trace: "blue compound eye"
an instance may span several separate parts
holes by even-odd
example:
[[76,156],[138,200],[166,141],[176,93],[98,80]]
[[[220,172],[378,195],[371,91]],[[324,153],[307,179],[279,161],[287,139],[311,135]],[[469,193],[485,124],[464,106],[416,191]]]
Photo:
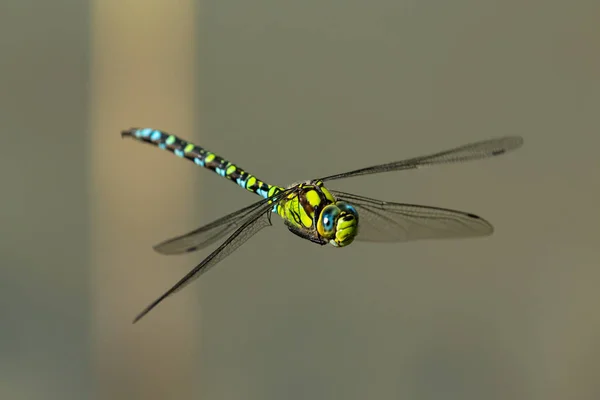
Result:
[[350,204],[342,201],[337,201],[336,205],[340,210],[341,212],[353,215],[354,217],[358,219],[358,213],[356,209]]
[[317,226],[317,230],[320,235],[326,238],[331,238],[335,233],[335,227],[336,221],[341,211],[336,205],[332,205],[330,204],[323,209],[318,220]]

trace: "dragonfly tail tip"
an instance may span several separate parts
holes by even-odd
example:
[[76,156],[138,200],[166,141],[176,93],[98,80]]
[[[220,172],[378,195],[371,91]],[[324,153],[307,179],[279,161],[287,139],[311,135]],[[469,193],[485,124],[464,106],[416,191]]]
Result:
[[121,137],[124,138],[129,136],[133,136],[133,132],[134,132],[140,128],[131,128],[126,130],[121,131]]

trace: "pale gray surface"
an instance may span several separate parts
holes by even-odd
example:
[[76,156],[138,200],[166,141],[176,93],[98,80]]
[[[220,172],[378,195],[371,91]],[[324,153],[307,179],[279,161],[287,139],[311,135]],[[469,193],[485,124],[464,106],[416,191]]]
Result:
[[[420,154],[494,136],[517,133],[525,137],[525,148],[501,158],[464,165],[360,178],[331,186],[385,199],[451,207],[479,213],[493,222],[498,232],[490,239],[391,245],[357,244],[343,250],[323,249],[281,233],[282,225],[264,231],[197,283],[203,311],[199,386],[205,398],[316,399],[532,399],[599,398],[597,351],[600,344],[598,226],[598,111],[600,104],[599,3],[546,1],[360,2],[314,0],[283,5],[270,1],[214,1],[204,6],[200,24],[205,42],[199,53],[203,69],[201,93],[204,143],[266,180],[281,184]],[[214,178],[201,198],[219,215],[253,200]],[[157,312],[177,306],[175,298]]]
[[[343,250],[317,247],[286,232],[281,223],[261,233],[186,291],[198,291],[202,313],[197,379],[198,398],[217,399],[595,399],[600,397],[599,251],[598,128],[600,102],[599,3],[592,1],[368,1],[300,2],[254,1],[201,1],[198,21],[201,143],[271,183],[283,184],[367,165],[408,157],[494,136],[517,133],[525,137],[525,148],[497,159],[469,164],[341,181],[331,187],[389,200],[429,204],[475,212],[490,220],[498,230],[490,239],[389,245],[357,244]],[[51,6],[5,0],[0,7],[0,127],[3,192],[0,252],[0,399],[83,399],[91,386],[88,366],[89,280],[85,264],[87,242],[85,137],[88,16],[84,3],[62,1]],[[198,204],[206,214],[153,233],[159,240],[187,230],[258,199],[210,173],[198,169]],[[187,297],[182,292],[148,315],[147,330],[155,313],[175,313]],[[140,276],[160,273],[157,266],[134,265]],[[188,168],[183,161],[166,155],[156,161]],[[150,279],[157,295],[173,282]],[[191,268],[207,253],[184,256]],[[167,358],[169,342],[155,343]],[[136,300],[142,308],[150,299],[138,293]],[[143,378],[129,386],[154,384]],[[135,334],[144,337],[143,319]],[[160,377],[162,365],[156,365],[154,376]],[[197,133],[175,132],[191,139]],[[140,144],[137,152],[154,152]]]

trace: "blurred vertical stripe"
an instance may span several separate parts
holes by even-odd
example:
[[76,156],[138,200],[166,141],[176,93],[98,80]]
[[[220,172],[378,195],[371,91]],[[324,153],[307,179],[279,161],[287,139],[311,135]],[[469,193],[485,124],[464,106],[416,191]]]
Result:
[[92,297],[93,303],[92,336],[97,399],[143,399],[188,398],[193,395],[199,310],[197,293],[190,289],[175,296],[134,326],[131,322],[136,313],[173,283],[193,265],[188,258],[167,258],[154,253],[151,246],[175,231],[168,228],[170,222],[182,224],[191,218],[194,203],[188,175],[194,173],[193,169],[155,149],[120,138],[120,130],[133,126],[145,126],[165,129],[193,139],[196,131],[196,88],[195,1],[181,0],[176,5],[170,0],[134,0],[126,2],[111,0],[93,0],[92,11],[91,117],[90,169]]
[[84,400],[90,385],[88,342],[89,313],[88,282],[88,220],[86,155],[87,101],[89,30],[89,5],[87,1],[58,0],[53,2],[2,0],[0,6],[0,174],[0,400]]

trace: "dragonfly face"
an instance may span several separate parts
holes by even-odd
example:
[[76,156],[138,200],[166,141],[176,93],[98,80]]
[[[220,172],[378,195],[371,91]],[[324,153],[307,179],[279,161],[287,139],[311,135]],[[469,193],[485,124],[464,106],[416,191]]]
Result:
[[327,205],[323,209],[318,217],[317,228],[318,233],[324,238],[329,240],[329,243],[336,247],[343,247],[352,243],[357,234],[358,224],[358,214],[355,208],[348,203],[342,201],[338,201],[334,204]]

